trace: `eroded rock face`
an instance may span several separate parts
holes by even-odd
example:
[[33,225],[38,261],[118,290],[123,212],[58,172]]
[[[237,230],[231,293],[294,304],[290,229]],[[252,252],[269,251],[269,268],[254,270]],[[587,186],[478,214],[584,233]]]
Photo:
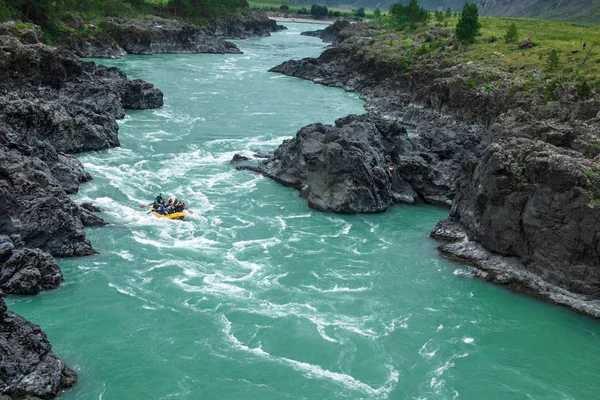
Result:
[[20,29],[13,23],[0,23],[0,147],[0,231],[5,234],[19,234],[27,247],[39,248],[56,256],[76,256],[92,254],[94,250],[85,238],[82,223],[98,225],[102,223],[96,218],[87,216],[66,195],[78,192],[79,184],[91,179],[79,161],[67,154],[119,146],[117,119],[123,117],[125,108],[143,109],[162,106],[162,92],[142,80],[129,81],[125,74],[114,68],[99,67],[93,63],[80,61],[74,54],[41,44],[39,27]]
[[166,53],[173,54],[193,54],[202,53],[225,54],[241,54],[241,50],[234,44],[223,39],[245,39],[249,37],[269,36],[271,32],[275,32],[285,28],[261,14],[253,14],[248,16],[237,16],[219,20],[205,26],[198,26],[174,20],[151,16],[138,20],[126,18],[110,18],[103,21],[100,27],[88,28],[86,33],[73,34],[62,41],[60,45],[81,57],[119,58],[127,54],[142,54],[146,55]]
[[278,25],[276,21],[269,18],[263,14],[253,13],[247,16],[240,16],[232,17],[216,21],[214,28],[214,32],[217,37],[225,39],[246,39],[250,37],[265,37],[270,36],[271,33],[287,29],[285,26]]
[[337,20],[331,25],[321,30],[302,32],[301,35],[317,37],[321,39],[327,43],[332,43],[334,46],[340,42],[340,35],[342,30],[349,26],[350,26],[350,22],[346,20]]
[[600,138],[599,124],[562,123],[553,120],[531,125],[531,116],[518,112],[509,112],[492,128],[493,140],[477,163],[466,169],[461,176],[462,185],[450,215],[451,219],[460,222],[470,239],[479,243],[486,249],[502,256],[518,258],[526,270],[535,273],[549,283],[593,299],[600,299],[600,190],[600,158],[596,154],[598,150],[587,145],[589,138]]
[[77,380],[77,374],[65,365],[54,353],[45,333],[39,327],[13,312],[7,311],[5,301],[0,295],[0,393],[18,399],[33,396],[41,398],[51,398],[57,396],[62,389],[73,386]]
[[235,157],[233,163],[243,169],[253,169],[279,182],[300,190],[302,196],[307,198],[310,207],[323,211],[345,213],[382,212],[394,203],[420,203],[425,202],[449,206],[454,196],[456,188],[455,184],[461,160],[470,152],[475,151],[475,147],[456,152],[447,158],[447,143],[433,143],[424,141],[419,137],[409,137],[404,127],[397,121],[385,119],[372,115],[349,116],[338,120],[335,125],[312,124],[301,129],[294,139],[285,141],[275,152],[273,156],[263,161],[254,168],[248,168],[246,161]]
[[[18,294],[29,295],[36,294],[43,290],[48,290],[56,288],[64,278],[58,265],[51,255],[38,249],[21,248],[17,248],[9,237],[4,235],[0,235],[0,290],[7,294]],[[21,243],[17,242],[17,246]]]
[[[441,253],[448,258],[476,266],[484,278],[570,307],[596,317],[600,316],[600,173],[600,101],[596,92],[590,98],[582,97],[573,85],[567,82],[558,86],[552,95],[558,100],[547,102],[542,87],[527,91],[513,90],[511,79],[500,71],[487,70],[481,64],[444,66],[440,59],[415,66],[409,71],[389,67],[384,58],[366,50],[376,32],[367,25],[347,27],[341,34],[341,44],[327,50],[318,58],[288,61],[270,70],[331,86],[360,91],[369,113],[415,126],[414,138],[409,138],[414,147],[400,158],[394,158],[394,168],[405,172],[402,183],[424,198],[432,183],[455,196],[433,195],[427,201],[452,200],[451,218],[435,228],[431,236],[451,243],[440,248]],[[468,86],[467,80],[482,73],[496,77],[499,89],[490,91]],[[291,176],[283,175],[283,181],[299,183],[292,163],[282,161],[280,169]],[[284,143],[278,153],[292,147],[290,143]],[[409,189],[399,192],[410,199]]]

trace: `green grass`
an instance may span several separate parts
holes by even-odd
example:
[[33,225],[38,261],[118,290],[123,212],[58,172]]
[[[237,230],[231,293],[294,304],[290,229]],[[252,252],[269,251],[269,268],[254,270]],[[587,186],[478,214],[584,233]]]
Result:
[[[509,80],[515,90],[527,90],[544,82],[548,86],[556,86],[565,81],[572,81],[583,98],[593,95],[594,88],[600,89],[599,73],[600,69],[600,28],[596,25],[581,25],[565,22],[529,19],[494,17],[480,17],[481,30],[475,44],[464,46],[451,39],[457,20],[455,15],[443,23],[432,21],[414,28],[400,31],[380,26],[374,36],[372,31],[364,34],[370,36],[370,44],[365,51],[367,58],[387,64],[406,68],[407,64],[414,65],[440,60],[446,66],[461,64],[474,64],[479,67],[480,72],[473,72],[473,76],[465,77],[465,83],[471,87],[481,86],[488,90],[493,90],[495,86],[493,82],[500,79]],[[519,33],[517,43],[506,43],[503,38],[510,23],[516,24]],[[553,70],[548,69],[548,56],[553,49],[557,51],[559,58],[559,67]],[[522,49],[517,45],[525,38],[531,38],[535,47]],[[407,38],[411,39],[412,45],[406,46]],[[581,48],[585,41],[587,45],[586,52]]]
[[[303,8],[310,10],[312,3],[308,5],[276,0],[249,0],[250,9],[258,10],[262,10],[279,11],[281,5],[288,5],[290,13],[296,13]],[[331,7],[328,6],[328,10],[335,12],[340,12],[341,16],[351,18],[355,16],[350,9]],[[372,17],[372,12],[366,11],[366,18]],[[319,2],[315,0],[315,4],[319,4]],[[152,0],[155,1],[161,1],[159,0]]]

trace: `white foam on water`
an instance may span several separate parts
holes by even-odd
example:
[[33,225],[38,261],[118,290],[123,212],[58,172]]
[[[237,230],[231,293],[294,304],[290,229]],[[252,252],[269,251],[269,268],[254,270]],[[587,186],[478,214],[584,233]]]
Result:
[[320,289],[312,285],[304,285],[304,287],[316,291],[320,293],[332,293],[347,292],[345,293],[362,292],[372,290],[373,286],[367,287],[352,288],[344,287],[340,287],[336,285],[333,288],[329,289]]
[[[254,247],[260,247],[264,249],[280,244],[281,240],[275,237],[270,238],[233,242],[233,246],[241,250],[250,249]],[[243,228],[254,225],[254,223],[251,223]],[[247,220],[242,222],[248,222]]]
[[418,352],[420,356],[426,359],[432,359],[439,350],[439,347],[431,350],[428,349],[428,346],[433,339],[434,338],[430,339],[420,348]]
[[470,278],[474,277],[472,271],[466,270],[462,268],[458,268],[453,271],[453,275],[458,276]]
[[125,260],[130,261],[134,261],[135,258],[134,257],[128,250],[122,250],[118,252],[110,252],[117,255]]
[[464,358],[468,356],[468,353],[461,354],[457,354],[453,355],[442,365],[434,370],[432,373],[433,376],[430,381],[430,387],[436,390],[436,394],[441,395],[441,390],[445,386],[445,381],[442,377],[444,373],[455,366],[454,360],[458,358]]
[[325,330],[325,326],[319,325],[317,325],[317,330],[320,336],[324,339],[329,342],[335,343],[339,343],[338,341],[332,338],[326,334]]
[[470,344],[474,343],[474,339],[470,337],[466,337],[462,338],[462,341],[467,344]]
[[131,291],[132,290],[122,288],[112,283],[109,283],[108,286],[117,290],[119,293],[127,295],[131,297],[137,297],[136,294]]
[[225,282],[229,282],[244,281],[251,280],[262,267],[260,264],[254,263],[247,261],[238,260],[233,253],[234,252],[229,251],[225,257],[227,261],[232,261],[242,268],[251,271],[246,275],[239,278],[228,277],[223,280]]
[[287,366],[303,374],[306,378],[313,379],[323,379],[328,380],[342,386],[347,389],[364,393],[370,396],[375,396],[381,398],[387,398],[396,385],[399,379],[399,372],[394,369],[391,365],[387,366],[390,372],[385,382],[382,386],[375,388],[358,380],[351,376],[340,372],[335,372],[325,369],[318,365],[298,361],[288,358],[280,356],[275,356],[265,351],[260,347],[250,347],[240,342],[232,332],[232,323],[221,313],[220,318],[223,324],[222,332],[227,340],[233,348],[252,354],[262,359]]

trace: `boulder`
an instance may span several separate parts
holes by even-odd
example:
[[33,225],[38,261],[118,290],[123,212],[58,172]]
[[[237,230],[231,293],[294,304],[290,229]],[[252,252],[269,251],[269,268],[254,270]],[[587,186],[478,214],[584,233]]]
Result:
[[0,393],[16,399],[32,397],[47,398],[57,397],[61,390],[72,386],[76,383],[77,374],[52,352],[52,347],[48,341],[46,335],[39,326],[10,311],[6,310],[4,299],[0,296]]

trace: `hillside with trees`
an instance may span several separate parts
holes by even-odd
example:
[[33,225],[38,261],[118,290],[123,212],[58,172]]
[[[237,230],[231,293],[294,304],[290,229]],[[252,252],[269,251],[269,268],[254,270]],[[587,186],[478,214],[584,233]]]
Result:
[[[578,0],[551,1],[543,0],[523,0],[519,1],[507,0],[474,0],[481,15],[490,16],[503,16],[535,18],[557,20],[566,20],[575,22],[592,23],[600,23],[600,0],[590,0],[586,1]],[[389,9],[390,5],[400,2],[406,5],[410,0],[399,1],[395,0],[320,0],[321,4],[332,7],[351,8],[355,9],[361,7],[372,10],[378,7],[385,11]],[[419,3],[427,10],[445,10],[449,7],[454,12],[460,12],[467,0],[423,0]],[[314,1],[307,0],[288,0],[293,3],[312,5]]]

